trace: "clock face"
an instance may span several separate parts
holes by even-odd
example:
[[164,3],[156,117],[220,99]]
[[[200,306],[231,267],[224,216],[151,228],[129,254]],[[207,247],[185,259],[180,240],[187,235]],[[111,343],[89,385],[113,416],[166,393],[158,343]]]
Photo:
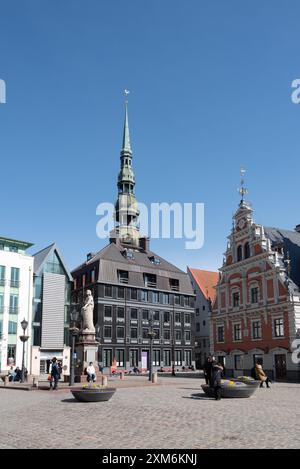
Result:
[[244,228],[246,223],[245,220],[246,219],[240,219],[238,223],[238,227],[241,229],[242,229]]

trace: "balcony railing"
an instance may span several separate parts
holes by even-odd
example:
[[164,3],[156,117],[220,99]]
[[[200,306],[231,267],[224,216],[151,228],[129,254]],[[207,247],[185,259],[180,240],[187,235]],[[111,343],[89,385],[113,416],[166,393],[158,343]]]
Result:
[[145,281],[145,286],[149,288],[155,288],[157,287],[157,283],[152,281],[146,280]]
[[15,288],[19,288],[20,286],[20,281],[18,280],[10,280],[10,287]]

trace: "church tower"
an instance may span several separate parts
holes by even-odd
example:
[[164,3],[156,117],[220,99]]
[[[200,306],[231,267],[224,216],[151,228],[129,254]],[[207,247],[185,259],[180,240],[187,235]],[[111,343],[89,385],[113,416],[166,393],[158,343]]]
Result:
[[[132,153],[130,139],[128,116],[128,102],[126,99],[125,104],[125,112],[123,136],[122,146],[120,154],[120,171],[118,177],[118,197],[115,206],[115,219],[116,225],[114,233],[114,237],[122,244],[125,244],[132,247],[139,247],[140,241],[140,237],[138,221],[139,213],[138,204],[134,194],[135,184],[135,178],[132,163]],[[125,91],[125,95],[127,95],[128,91]]]

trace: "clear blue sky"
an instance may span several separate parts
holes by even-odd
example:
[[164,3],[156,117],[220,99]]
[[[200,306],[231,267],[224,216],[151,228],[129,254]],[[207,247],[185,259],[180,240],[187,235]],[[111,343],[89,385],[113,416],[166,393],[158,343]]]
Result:
[[186,251],[182,240],[154,240],[152,249],[184,269],[186,265],[216,270],[221,264],[232,215],[238,204],[239,167],[243,164],[247,169],[247,184],[257,223],[293,229],[300,222],[299,195],[300,106],[291,102],[291,81],[300,77],[299,40],[300,1],[217,0],[209,2],[202,0],[87,0],[0,0],[0,77],[7,83],[7,103],[0,106],[0,189],[1,203],[0,234],[34,242],[36,251],[56,240],[70,269],[82,262],[87,252],[99,250],[105,243],[96,237],[96,206],[103,201],[115,202],[124,109],[122,92],[125,87],[131,91],[129,114],[136,180],[136,196],[142,202],[205,202],[205,245],[200,251]]

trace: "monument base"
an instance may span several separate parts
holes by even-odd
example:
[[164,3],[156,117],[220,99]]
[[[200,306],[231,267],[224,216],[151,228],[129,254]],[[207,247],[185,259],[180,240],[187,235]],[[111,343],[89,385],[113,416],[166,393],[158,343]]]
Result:
[[75,382],[87,382],[87,377],[86,370],[90,362],[92,362],[94,366],[96,373],[96,380],[98,380],[101,376],[98,366],[98,349],[99,343],[95,339],[95,334],[90,332],[82,332],[79,341],[76,345],[77,363],[75,370]]

